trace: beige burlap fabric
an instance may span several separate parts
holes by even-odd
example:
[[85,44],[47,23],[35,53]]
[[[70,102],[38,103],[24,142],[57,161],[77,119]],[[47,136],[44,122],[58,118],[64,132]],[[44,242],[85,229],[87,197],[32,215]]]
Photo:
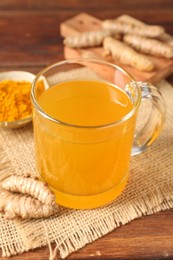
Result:
[[[90,210],[74,210],[61,208],[57,215],[48,219],[44,219],[28,221],[7,221],[3,219],[3,214],[0,215],[0,244],[3,256],[8,256],[24,252],[44,245],[49,245],[50,250],[51,248],[51,242],[55,242],[55,249],[50,251],[50,259],[53,259],[57,252],[60,252],[61,257],[65,258],[72,252],[101,237],[116,228],[144,215],[150,214],[173,207],[173,107],[173,88],[165,80],[158,84],[161,89],[167,103],[167,116],[164,130],[158,140],[142,154],[132,158],[131,163],[130,176],[128,184],[125,190],[119,198],[109,205],[98,209]],[[22,129],[5,131],[0,129],[0,167],[1,179],[14,172],[20,173],[29,172],[35,172],[35,166],[33,144],[33,135],[32,126],[30,125]]]

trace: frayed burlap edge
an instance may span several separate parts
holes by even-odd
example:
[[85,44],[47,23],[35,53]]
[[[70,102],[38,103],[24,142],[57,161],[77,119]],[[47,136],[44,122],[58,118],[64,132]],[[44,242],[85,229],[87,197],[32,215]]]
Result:
[[[33,233],[24,233],[27,240],[28,248],[25,248],[24,244],[20,247],[20,253],[21,253],[28,250],[47,245],[50,251],[50,255],[49,260],[54,260],[59,251],[61,258],[65,258],[71,253],[79,249],[112,231],[116,228],[122,225],[126,224],[135,219],[148,215],[159,212],[159,211],[169,209],[173,207],[173,184],[167,184],[139,199],[134,201],[133,204],[130,202],[123,206],[115,212],[111,214],[106,217],[100,219],[83,229],[77,229],[63,241],[55,239],[50,239],[47,229],[46,222],[42,221],[39,224],[39,229],[37,224],[37,233],[35,237],[35,241],[31,241],[32,244],[28,244],[28,240],[31,236],[33,240]],[[16,222],[16,226],[21,230],[26,231],[27,225],[31,224],[24,222]],[[5,256],[16,253],[19,253],[16,249],[16,245],[13,246],[13,251],[10,250],[10,253],[8,247],[4,249]],[[54,246],[50,244],[54,242]],[[124,207],[127,207],[125,212]]]
[[[148,215],[164,210],[168,209],[173,208],[173,184],[167,184],[162,187],[156,190],[151,193],[151,191],[146,195],[138,199],[134,199],[133,204],[131,202],[127,203],[120,208],[115,212],[111,214],[106,217],[100,219],[88,226],[83,229],[76,229],[74,233],[70,234],[64,241],[61,241],[56,239],[51,239],[47,230],[47,225],[45,221],[38,221],[32,220],[37,226],[37,231],[34,238],[32,229],[31,233],[27,232],[31,229],[27,227],[31,226],[31,222],[17,220],[13,221],[9,221],[10,230],[13,229],[18,236],[17,241],[10,244],[9,243],[1,245],[0,246],[2,249],[2,256],[7,257],[18,254],[40,247],[48,245],[50,253],[49,260],[54,260],[58,252],[62,258],[66,257],[71,253],[79,249],[103,236],[112,231],[116,228],[142,216]],[[1,147],[0,154],[0,181],[9,176],[15,172],[12,166],[8,157],[5,153]],[[3,221],[3,215],[1,214],[1,221]],[[125,206],[126,212],[124,209]]]

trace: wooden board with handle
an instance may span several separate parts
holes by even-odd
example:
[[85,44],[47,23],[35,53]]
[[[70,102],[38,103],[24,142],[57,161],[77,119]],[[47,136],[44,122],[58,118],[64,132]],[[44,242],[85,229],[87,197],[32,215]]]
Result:
[[[138,81],[149,81],[153,83],[157,82],[173,73],[173,59],[168,59],[151,56],[148,57],[153,61],[155,68],[152,72],[148,72],[140,71],[136,69],[126,65],[124,65],[117,61],[112,59],[111,57],[105,57],[103,53],[104,51],[102,47],[89,48],[81,49],[74,49],[64,46],[64,57],[67,59],[83,57],[84,58],[93,58],[105,60],[111,62],[120,66],[132,75]],[[60,30],[61,35],[64,37],[77,34],[82,32],[91,31],[95,31],[101,29],[101,20],[98,19],[88,14],[84,13],[81,13],[61,23]]]

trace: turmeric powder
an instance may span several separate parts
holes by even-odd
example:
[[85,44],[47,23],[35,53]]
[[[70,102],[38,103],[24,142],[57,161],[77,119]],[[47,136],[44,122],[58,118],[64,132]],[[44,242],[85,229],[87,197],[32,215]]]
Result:
[[0,82],[0,122],[5,121],[9,122],[19,120],[30,116],[32,111],[31,110],[31,105],[30,94],[31,84],[30,82],[22,81],[21,81],[4,80]]

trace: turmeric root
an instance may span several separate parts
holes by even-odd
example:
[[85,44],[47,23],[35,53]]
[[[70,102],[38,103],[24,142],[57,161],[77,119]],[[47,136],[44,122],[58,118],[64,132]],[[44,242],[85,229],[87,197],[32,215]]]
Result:
[[[123,15],[119,16],[121,17],[116,18],[116,21],[118,21],[130,24],[141,26],[145,26],[148,25],[143,22],[131,16],[125,14]],[[173,36],[165,32],[159,36],[158,39],[173,47]]]
[[122,22],[127,24],[131,24],[141,26],[143,26],[148,25],[143,22],[133,17],[126,14],[124,14],[115,19],[117,21]]
[[173,58],[173,48],[164,43],[154,39],[148,39],[140,36],[127,34],[127,35],[124,36],[123,40],[131,46],[137,50],[147,54],[150,54],[155,56],[169,58]]
[[154,66],[151,60],[145,56],[141,54],[138,53],[130,47],[128,46],[124,43],[114,39],[112,37],[108,37],[104,39],[103,46],[105,50],[109,52],[112,56],[113,58],[118,60],[123,64],[129,65],[143,71],[149,71],[153,70]]
[[110,32],[105,30],[101,30],[99,31],[94,31],[86,32],[71,36],[67,36],[64,40],[64,44],[69,47],[74,48],[78,48],[89,47],[98,46],[102,44],[104,38],[110,35]]
[[55,196],[51,190],[43,183],[40,181],[30,177],[26,177],[13,175],[9,177],[2,182],[1,186],[6,190],[14,192],[17,192],[30,195],[34,198],[38,199],[41,202],[48,205],[52,205],[55,204]]
[[127,23],[123,21],[119,21],[115,19],[116,20],[105,20],[102,22],[102,26],[106,31],[106,29],[109,30],[113,33],[118,33],[125,34],[130,33],[142,36],[153,38],[158,37],[164,33],[164,28],[160,26],[141,25],[137,24]]
[[0,211],[5,213],[5,218],[8,219],[13,219],[17,217],[21,217],[23,219],[40,218],[44,217],[48,217],[54,214],[58,211],[58,207],[56,206],[48,205],[44,204],[37,200],[29,196],[25,196],[20,194],[14,194],[5,190],[1,190],[0,193]]
[[167,44],[173,48],[173,36],[166,33],[165,33],[159,37],[159,39]]

